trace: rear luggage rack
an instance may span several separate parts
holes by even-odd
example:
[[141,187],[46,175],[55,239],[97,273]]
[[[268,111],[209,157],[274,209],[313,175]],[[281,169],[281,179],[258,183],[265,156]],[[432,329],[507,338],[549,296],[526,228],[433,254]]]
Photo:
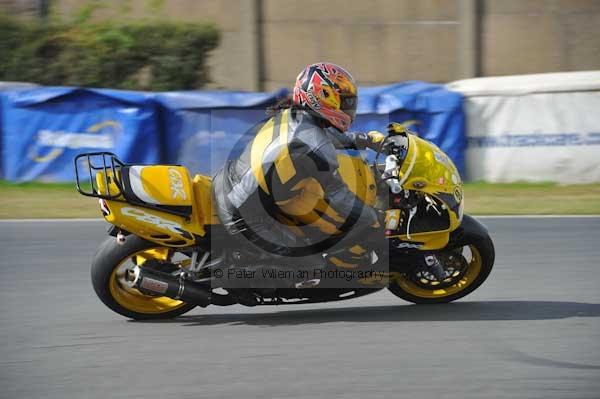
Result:
[[[119,160],[115,154],[108,152],[94,152],[92,153],[84,153],[75,157],[74,164],[76,179],[76,187],[78,192],[84,196],[95,197],[109,200],[113,200],[123,196],[123,186],[121,178],[121,170],[126,164]],[[96,178],[97,172],[103,172],[105,192],[101,192],[100,188],[97,182]],[[89,178],[89,190],[82,186],[82,182],[86,182]],[[110,183],[114,183],[113,190],[110,189],[111,185]],[[115,185],[118,192],[114,193]]]
[[[95,152],[91,153],[84,153],[75,157],[74,162],[76,181],[76,188],[79,193],[85,196],[130,203],[130,204],[156,210],[190,219],[192,211],[191,206],[187,209],[177,209],[180,207],[165,205],[158,205],[144,202],[132,194],[131,188],[129,184],[123,177],[132,165],[120,161],[115,154],[108,152]],[[96,178],[98,172],[103,172],[103,182],[104,190],[101,189]]]

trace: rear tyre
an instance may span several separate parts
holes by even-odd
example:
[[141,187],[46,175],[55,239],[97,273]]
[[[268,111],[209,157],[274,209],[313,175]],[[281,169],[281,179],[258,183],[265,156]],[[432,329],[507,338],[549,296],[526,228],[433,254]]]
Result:
[[390,282],[388,289],[395,295],[407,301],[419,304],[434,304],[451,302],[464,297],[479,287],[488,277],[493,267],[495,256],[494,246],[488,235],[484,237],[474,236],[467,238],[465,243],[460,247],[442,252],[444,259],[442,263],[449,273],[448,279],[441,282],[428,280],[426,275],[416,270],[408,273],[399,275]]
[[123,245],[119,245],[114,237],[109,237],[102,243],[94,257],[91,269],[92,285],[97,295],[106,306],[117,313],[129,318],[140,320],[173,318],[192,310],[196,306],[166,297],[146,295],[127,285],[124,280],[127,269],[136,264],[143,268],[145,262],[153,259],[166,260],[172,253],[170,249],[142,239],[130,234]]

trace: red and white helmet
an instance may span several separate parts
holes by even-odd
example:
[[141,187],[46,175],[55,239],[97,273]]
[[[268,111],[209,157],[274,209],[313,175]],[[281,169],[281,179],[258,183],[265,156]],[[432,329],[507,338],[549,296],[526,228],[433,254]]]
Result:
[[307,66],[298,76],[294,88],[292,101],[296,105],[309,108],[343,132],[347,131],[356,116],[357,98],[357,88],[353,77],[343,68],[331,63],[318,63]]

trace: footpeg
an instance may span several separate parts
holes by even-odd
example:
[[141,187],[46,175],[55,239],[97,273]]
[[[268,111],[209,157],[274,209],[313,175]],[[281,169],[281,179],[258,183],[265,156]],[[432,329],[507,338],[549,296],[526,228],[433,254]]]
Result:
[[124,233],[123,232],[119,230],[119,231],[116,236],[117,243],[120,245],[124,245],[126,240],[126,237]]
[[319,279],[313,279],[309,280],[301,282],[295,284],[295,287],[296,289],[313,288],[319,285],[321,280]]

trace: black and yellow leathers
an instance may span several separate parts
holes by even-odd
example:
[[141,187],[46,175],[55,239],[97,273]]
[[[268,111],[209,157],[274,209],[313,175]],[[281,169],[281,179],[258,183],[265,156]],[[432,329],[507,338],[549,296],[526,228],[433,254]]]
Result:
[[[385,241],[379,224],[376,210],[362,202],[348,187],[339,175],[336,149],[343,148],[357,144],[362,147],[369,138],[362,135],[344,135],[305,110],[295,109],[285,109],[255,128],[256,136],[238,159],[229,161],[213,180],[213,192],[219,216],[226,229],[232,234],[241,233],[245,238],[264,250],[273,254],[288,256],[305,256],[325,252],[349,233],[355,237],[360,236],[363,246],[367,246],[364,239],[371,237],[375,240]],[[295,209],[289,205],[297,196],[307,191],[315,193],[314,200],[310,206],[301,206]]]

